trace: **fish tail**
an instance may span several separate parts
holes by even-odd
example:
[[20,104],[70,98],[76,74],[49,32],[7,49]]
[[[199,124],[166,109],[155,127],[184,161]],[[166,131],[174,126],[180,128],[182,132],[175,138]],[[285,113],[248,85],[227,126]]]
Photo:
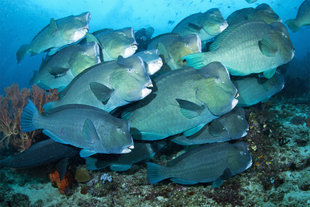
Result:
[[153,184],[165,179],[168,178],[165,174],[166,168],[157,164],[149,162],[147,162],[147,171],[148,179],[149,183]]
[[40,122],[38,121],[41,117],[41,115],[40,113],[32,101],[28,99],[28,103],[29,102],[24,109],[21,116],[21,126],[22,132],[28,132],[33,131],[41,128],[35,124]]
[[297,32],[299,29],[300,28],[297,24],[295,19],[292,19],[288,20],[285,22],[288,26],[293,32]]
[[29,51],[30,47],[30,45],[26,44],[24,45],[22,45],[18,50],[16,53],[17,63],[21,63],[20,62]]
[[211,62],[207,60],[210,58],[207,58],[207,54],[205,53],[196,53],[194,54],[186,55],[186,56],[182,58],[182,59],[186,61],[186,65],[194,68],[198,69],[203,67],[209,63]]
[[97,170],[102,169],[108,166],[109,166],[109,162],[103,161],[104,160],[99,160],[95,158],[90,157],[86,157],[84,158],[86,162],[86,166],[88,170]]

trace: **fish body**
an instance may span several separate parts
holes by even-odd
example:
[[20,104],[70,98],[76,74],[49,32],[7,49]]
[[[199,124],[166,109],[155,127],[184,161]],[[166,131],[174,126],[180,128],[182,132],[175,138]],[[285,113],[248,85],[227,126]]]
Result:
[[178,69],[183,67],[184,63],[182,59],[185,55],[201,52],[201,41],[198,35],[194,34],[190,34],[185,36],[181,36],[177,34],[176,34],[166,33],[168,34],[163,34],[156,37],[150,42],[148,46],[148,50],[152,50],[157,49],[159,50],[159,54],[163,56],[164,61],[170,68],[172,70]]
[[100,57],[100,53],[98,44],[94,42],[90,42],[82,45],[78,44],[66,47],[59,51],[55,54],[51,56],[47,56],[42,62],[39,71],[35,71],[33,76],[30,82],[31,85],[36,84],[45,89],[58,89],[59,91],[67,86],[73,79],[73,78],[86,69],[101,62]]
[[54,102],[47,103],[44,107],[46,111],[56,107],[68,104],[82,104],[96,107],[109,112],[118,107],[129,103],[135,101],[142,99],[152,92],[148,87],[152,85],[151,79],[147,74],[144,67],[144,64],[141,58],[136,56],[134,56],[124,59],[121,58],[116,61],[104,62],[89,68],[85,70],[73,79],[71,83],[59,94],[60,99]]
[[143,143],[135,142],[135,147],[131,152],[126,154],[110,155],[104,155],[97,159],[92,157],[85,158],[86,160],[87,169],[92,170],[96,170],[105,168],[109,166],[111,170],[116,171],[124,171],[129,170],[132,166],[132,165],[141,161],[151,159],[155,154],[159,150],[164,147],[164,143],[159,143],[155,142],[151,143]]
[[146,71],[150,76],[154,74],[158,71],[160,70],[163,65],[163,63],[162,59],[159,55],[159,51],[156,49],[154,50],[147,50],[136,53],[135,56],[139,56],[143,61],[144,62],[146,67]]
[[220,33],[225,30],[228,25],[226,21],[223,17],[221,13],[218,8],[214,8],[202,13],[196,13],[189,16],[185,18],[178,24],[176,26],[172,31],[172,33],[176,33],[183,36],[186,35],[191,34],[195,34],[199,36],[202,42],[205,42],[210,40]]
[[244,8],[236,11],[229,15],[227,19],[228,24],[231,25],[239,23],[243,21],[263,21],[269,24],[276,22],[282,22],[281,18],[277,15],[269,5],[264,3],[259,5],[254,9],[255,8]]
[[94,32],[93,34],[99,42],[99,44],[101,47],[104,61],[116,60],[120,55],[124,58],[125,58],[129,57],[134,54],[137,49],[138,49],[136,40],[135,39],[133,28],[129,27],[127,28],[117,30],[109,29],[104,29]]
[[285,84],[283,75],[277,72],[271,79],[267,80],[263,80],[259,78],[253,77],[246,77],[242,79],[236,80],[233,81],[235,86],[237,87],[239,93],[238,102],[238,106],[242,106],[246,107],[254,105],[260,102],[264,102],[268,100],[269,98],[283,89]]
[[188,65],[196,68],[200,68],[209,63],[214,61],[218,61],[224,64],[227,68],[230,74],[236,76],[245,76],[254,73],[264,73],[265,78],[271,78],[274,74],[277,67],[290,61],[294,55],[294,48],[288,34],[287,30],[283,24],[278,22],[268,24],[262,21],[244,21],[242,22],[228,27],[224,32],[217,36],[217,37],[210,47],[211,52],[193,54],[184,57]]
[[151,140],[157,140],[186,131],[186,134],[194,134],[206,124],[233,109],[237,103],[235,97],[237,92],[229,77],[227,70],[221,63],[212,63],[200,70],[196,70],[191,68],[186,68],[172,71],[155,78],[154,80],[157,90],[147,98],[139,102],[134,110],[127,114],[131,125],[131,132],[134,139]]
[[68,145],[61,144],[56,142],[51,139],[49,139],[34,144],[28,149],[21,153],[11,156],[0,161],[0,167],[19,168],[27,168],[34,167],[47,164],[58,161],[64,158],[70,158],[75,156],[79,154],[79,149]]
[[18,64],[28,52],[32,55],[35,55],[43,52],[48,51],[50,55],[56,52],[60,48],[64,46],[78,41],[84,37],[88,31],[89,27],[89,22],[91,18],[90,12],[86,12],[76,16],[73,15],[63,18],[57,20],[51,19],[50,23],[35,36],[29,45],[22,45],[16,53],[17,60]]
[[129,153],[131,148],[133,148],[133,142],[129,130],[129,126],[127,121],[116,118],[104,111],[97,108],[84,105],[68,105],[56,108],[48,113],[41,114],[30,100],[22,113],[21,120],[21,127],[23,132],[27,132],[39,129],[43,129],[43,133],[45,134],[55,141],[64,144],[69,144],[79,148],[83,148],[80,152],[80,157],[86,157],[98,153]]
[[213,182],[213,187],[218,187],[223,181],[248,169],[252,164],[252,159],[250,154],[247,149],[247,145],[243,142],[240,142],[232,144],[226,142],[222,143],[216,143],[203,145],[187,152],[175,159],[169,162],[166,166],[162,166],[152,163],[147,163],[147,171],[149,183],[153,184],[165,179],[170,178],[171,181],[181,184],[187,184],[206,183]]
[[209,124],[207,125],[194,135],[187,137],[183,135],[176,137],[170,140],[181,145],[192,145],[210,143],[219,142],[223,142],[238,139],[247,135],[247,131],[249,127],[247,120],[245,118],[245,114],[242,108],[239,107],[234,109],[230,112],[224,115],[219,118],[214,120]]
[[148,45],[151,40],[152,36],[154,33],[154,28],[152,27],[146,27],[148,28],[143,28],[135,32],[135,38],[137,42],[138,46],[138,52],[146,50]]
[[297,32],[301,27],[306,25],[310,25],[310,0],[305,0],[300,6],[298,10],[298,11],[297,15],[295,19],[292,19],[288,20],[285,22],[288,26],[293,32]]

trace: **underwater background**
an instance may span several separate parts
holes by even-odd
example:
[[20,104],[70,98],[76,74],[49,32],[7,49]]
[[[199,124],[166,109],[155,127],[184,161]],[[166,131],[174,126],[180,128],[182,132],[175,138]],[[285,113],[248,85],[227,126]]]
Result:
[[[310,206],[310,200],[310,40],[310,26],[305,25],[295,32],[288,29],[290,38],[295,50],[294,58],[288,63],[280,66],[278,70],[284,73],[285,85],[281,92],[267,100],[251,106],[244,106],[245,116],[249,126],[246,137],[241,138],[247,145],[252,158],[252,166],[247,170],[227,180],[216,189],[209,184],[183,185],[166,180],[156,184],[148,184],[146,166],[144,162],[135,165],[128,171],[120,172],[109,169],[93,170],[87,169],[84,161],[74,152],[67,170],[66,183],[60,183],[59,174],[55,173],[53,164],[28,169],[0,168],[0,206],[195,206]],[[289,19],[294,19],[303,0],[283,1],[279,0],[259,1],[250,4],[244,0],[193,0],[189,1],[169,0],[144,1],[132,0],[117,0],[113,1],[101,0],[86,1],[54,0],[49,1],[31,0],[26,1],[18,0],[1,0],[0,5],[1,32],[0,45],[0,95],[8,98],[6,104],[1,102],[1,125],[5,125],[3,119],[10,118],[8,126],[0,128],[0,154],[2,159],[25,151],[33,144],[49,138],[40,132],[29,134],[19,134],[21,112],[27,103],[17,100],[24,100],[28,97],[38,100],[35,103],[41,112],[44,103],[57,100],[57,94],[54,90],[47,93],[29,83],[34,71],[40,68],[41,61],[45,54],[27,56],[17,65],[16,52],[22,44],[29,43],[36,34],[49,23],[51,18],[57,19],[90,11],[89,32],[94,32],[103,28],[119,29],[132,26],[135,32],[143,28],[154,27],[153,37],[170,31],[183,19],[192,14],[206,11],[212,8],[218,8],[225,19],[232,13],[242,8],[253,7],[266,3],[279,15],[283,23]],[[185,152],[185,147],[170,142],[152,158],[151,162],[163,164]],[[5,133],[13,137],[9,142]],[[11,133],[7,133],[7,128],[13,129]]]

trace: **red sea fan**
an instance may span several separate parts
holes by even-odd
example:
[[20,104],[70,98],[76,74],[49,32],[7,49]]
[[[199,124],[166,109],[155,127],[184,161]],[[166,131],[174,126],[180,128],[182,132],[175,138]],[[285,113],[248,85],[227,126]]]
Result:
[[5,88],[5,95],[4,97],[0,95],[0,153],[5,154],[17,152],[21,152],[30,147],[34,140],[34,139],[42,131],[38,130],[32,132],[26,133],[21,132],[20,120],[22,111],[27,104],[27,99],[31,99],[42,113],[43,109],[42,107],[45,103],[59,99],[58,98],[58,94],[55,89],[48,92],[46,92],[35,85],[30,89],[23,89],[19,90],[18,85],[14,84],[9,87]]

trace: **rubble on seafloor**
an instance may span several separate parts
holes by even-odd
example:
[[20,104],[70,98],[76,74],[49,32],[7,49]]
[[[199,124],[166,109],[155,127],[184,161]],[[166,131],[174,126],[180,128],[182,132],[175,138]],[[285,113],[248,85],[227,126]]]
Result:
[[[127,206],[175,206],[305,206],[310,205],[310,116],[310,104],[286,103],[278,97],[274,97],[268,102],[245,109],[250,128],[247,136],[242,139],[248,143],[253,160],[252,168],[224,182],[222,186],[214,190],[210,184],[201,184],[189,186],[176,184],[167,180],[154,185],[148,185],[145,164],[141,163],[135,165],[127,172],[114,172],[107,169],[98,171],[81,170],[86,166],[82,165],[75,168],[82,171],[87,178],[79,177],[80,183],[75,181],[67,194],[60,194],[57,188],[53,187],[48,178],[48,168],[31,169],[27,170],[1,169],[0,174],[0,206],[7,206]],[[171,143],[168,147],[156,155],[153,159],[154,163],[164,164],[175,156],[180,148]]]

